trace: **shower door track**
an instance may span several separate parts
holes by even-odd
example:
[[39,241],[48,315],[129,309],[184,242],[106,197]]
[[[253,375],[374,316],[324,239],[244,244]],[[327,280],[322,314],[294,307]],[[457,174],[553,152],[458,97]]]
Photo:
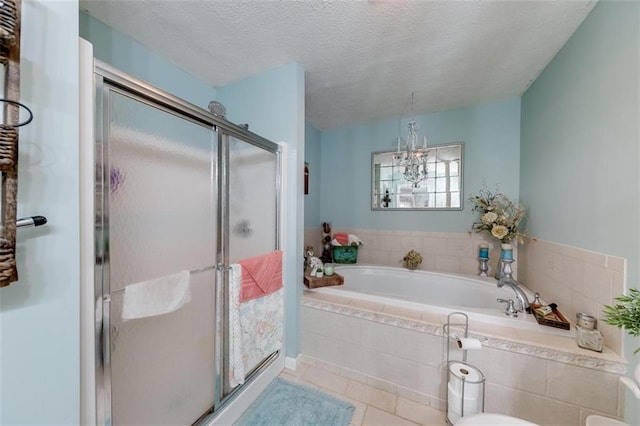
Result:
[[[142,81],[128,75],[96,59],[94,63],[95,126],[95,151],[96,189],[95,208],[96,212],[95,227],[96,254],[95,263],[94,283],[96,314],[95,330],[96,376],[96,395],[103,395],[96,399],[96,420],[99,425],[113,425],[111,401],[110,318],[109,308],[111,293],[109,278],[109,250],[103,246],[104,234],[108,232],[108,191],[109,173],[104,166],[107,160],[106,145],[109,136],[104,118],[106,113],[106,91],[110,89],[162,110],[172,113],[200,125],[208,126],[218,137],[218,143],[222,138],[220,132],[275,154],[277,158],[278,170],[276,177],[277,217],[277,229],[280,225],[281,158],[279,146],[273,142],[217,117],[207,111]],[[215,378],[214,400],[211,408],[202,414],[193,424],[203,424],[222,408],[230,403],[243,387],[253,381],[282,354],[279,350],[270,354],[247,374],[244,384],[230,390],[225,389],[221,375],[226,368],[216,365],[214,370]],[[222,289],[220,277],[228,271],[228,257],[225,250],[217,251],[218,263],[212,268],[217,271],[215,284],[216,304],[227,302],[217,298],[218,293],[227,291]],[[228,212],[223,212],[219,217],[217,227],[218,240],[228,241],[228,235],[222,225],[228,222]],[[215,350],[226,350],[227,344],[225,336],[218,336]],[[279,246],[279,236],[275,245]],[[221,315],[216,308],[216,316]],[[279,228],[275,234],[279,235]]]

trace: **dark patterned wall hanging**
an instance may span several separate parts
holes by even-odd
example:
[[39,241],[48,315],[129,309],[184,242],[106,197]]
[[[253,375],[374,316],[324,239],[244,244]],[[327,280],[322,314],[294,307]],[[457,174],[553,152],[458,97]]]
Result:
[[16,241],[16,225],[18,174],[18,127],[31,121],[32,116],[29,110],[29,119],[23,123],[19,123],[20,75],[20,9],[21,5],[19,0],[0,0],[0,62],[5,68],[4,97],[2,101],[4,108],[4,118],[3,123],[0,127],[0,170],[2,177],[0,199],[1,204],[0,209],[0,287],[6,286],[18,280],[15,255]]

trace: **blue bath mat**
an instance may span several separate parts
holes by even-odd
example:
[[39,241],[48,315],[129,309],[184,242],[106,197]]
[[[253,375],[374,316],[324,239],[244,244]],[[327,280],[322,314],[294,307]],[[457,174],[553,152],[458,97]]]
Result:
[[350,422],[355,406],[313,389],[276,378],[240,418],[234,426],[347,426]]

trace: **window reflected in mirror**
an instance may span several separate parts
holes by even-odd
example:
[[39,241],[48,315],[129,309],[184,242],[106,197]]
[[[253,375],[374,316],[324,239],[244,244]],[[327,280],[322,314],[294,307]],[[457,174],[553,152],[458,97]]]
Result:
[[425,210],[439,209],[448,210],[462,210],[463,202],[463,142],[448,144],[428,146],[426,163],[427,173],[426,177],[415,185],[404,178],[405,168],[395,157],[396,151],[376,152],[372,153],[372,210],[393,210],[402,209]]

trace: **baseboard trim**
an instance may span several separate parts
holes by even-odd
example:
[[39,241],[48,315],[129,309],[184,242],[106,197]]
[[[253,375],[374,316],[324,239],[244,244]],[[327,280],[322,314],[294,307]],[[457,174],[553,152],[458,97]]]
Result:
[[296,370],[299,363],[300,354],[298,354],[298,356],[294,358],[292,357],[285,357],[285,361],[284,366],[287,369],[292,370]]

